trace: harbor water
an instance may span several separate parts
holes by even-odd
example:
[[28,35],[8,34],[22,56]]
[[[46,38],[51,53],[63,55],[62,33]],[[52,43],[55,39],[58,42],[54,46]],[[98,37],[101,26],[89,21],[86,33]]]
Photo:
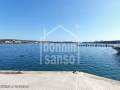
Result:
[[[0,47],[0,70],[10,70],[35,71],[80,71],[89,73],[105,77],[116,80],[120,80],[120,55],[117,55],[117,52],[113,49],[110,47],[81,47],[76,45],[74,48],[74,50],[69,48],[69,43],[65,44],[65,43],[63,44],[68,45],[67,47],[67,51],[63,51],[65,50],[64,48],[61,52],[60,50],[55,52],[55,51],[50,52],[48,49],[44,50],[43,51],[44,45],[45,44],[40,45],[42,44],[1,44]],[[47,53],[50,55],[58,55],[58,53],[60,53],[59,55],[71,55],[71,54],[75,56],[74,60],[75,59],[79,61],[79,63],[52,63],[52,64],[47,62],[47,64],[43,63],[41,63],[41,61],[44,62],[46,58],[44,57]],[[72,60],[74,58],[70,57],[69,56],[68,60]],[[58,48],[58,45],[55,46]],[[59,44],[62,45],[62,43]],[[73,50],[71,51],[68,50]],[[48,60],[48,55],[47,58]],[[58,50],[57,48],[56,50]],[[72,52],[73,51],[75,52]]]

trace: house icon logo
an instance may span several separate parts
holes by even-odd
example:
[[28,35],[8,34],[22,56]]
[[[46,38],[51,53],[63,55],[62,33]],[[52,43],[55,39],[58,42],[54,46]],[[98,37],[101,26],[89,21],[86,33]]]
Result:
[[65,32],[71,36],[73,38],[75,38],[73,39],[77,42],[79,42],[79,37],[76,35],[70,30],[61,25],[59,25],[53,28],[48,32],[47,33],[45,29],[43,30],[44,32],[44,34],[42,38],[40,39],[42,40],[46,40],[47,38],[48,37],[55,32],[60,29],[61,30]]
[[[77,64],[75,63],[79,64],[79,47],[77,46],[79,41],[79,38],[70,30],[61,25],[59,25],[53,28],[48,32],[44,31],[44,34],[42,38],[40,38],[41,43],[40,44],[40,64],[58,64],[56,65],[63,64]],[[75,41],[67,40],[66,41],[64,40],[65,41],[61,40],[47,40],[48,36],[49,38],[54,35],[55,32],[57,32],[57,30],[61,30],[65,32],[63,33],[67,33],[72,39],[73,37]],[[58,34],[57,36],[59,36]],[[61,35],[60,37],[62,37]]]

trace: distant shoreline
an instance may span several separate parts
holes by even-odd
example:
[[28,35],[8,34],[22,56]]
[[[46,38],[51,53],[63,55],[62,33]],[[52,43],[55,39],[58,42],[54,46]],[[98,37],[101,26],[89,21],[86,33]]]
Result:
[[70,41],[44,41],[43,39],[43,41],[29,40],[25,40],[11,39],[0,39],[0,44],[19,44],[32,43],[76,43],[89,44],[120,44],[120,40],[106,41],[96,41],[88,42],[84,42]]

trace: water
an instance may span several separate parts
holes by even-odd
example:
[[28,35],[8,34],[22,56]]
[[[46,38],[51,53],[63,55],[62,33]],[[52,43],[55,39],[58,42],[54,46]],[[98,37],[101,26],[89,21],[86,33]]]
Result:
[[[79,58],[77,58],[77,54],[75,59],[79,59],[80,63],[78,64],[40,64],[41,57],[44,62],[44,58],[42,56],[44,56],[45,52],[43,55],[41,55],[42,47],[43,49],[42,45],[36,44],[13,44],[15,45],[9,44],[4,44],[0,45],[0,46],[0,69],[3,70],[27,70],[44,71],[44,70],[51,71],[72,71],[74,70],[81,71],[94,74],[97,75],[109,78],[117,80],[120,80],[120,56],[116,54],[116,51],[109,47],[108,48],[104,47],[82,47],[76,46],[77,51],[79,51]],[[51,52],[53,53],[47,52],[50,54],[57,54],[57,52]],[[67,52],[62,53],[61,55],[63,55]],[[70,52],[70,53],[75,54],[75,51],[74,53]],[[70,49],[68,45],[68,50]],[[69,54],[68,52],[67,54]]]

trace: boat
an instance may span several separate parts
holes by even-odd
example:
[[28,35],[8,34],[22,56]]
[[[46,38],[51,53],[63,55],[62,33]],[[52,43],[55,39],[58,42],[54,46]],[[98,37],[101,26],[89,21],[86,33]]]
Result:
[[114,49],[119,53],[120,53],[120,45],[117,45],[112,47]]

